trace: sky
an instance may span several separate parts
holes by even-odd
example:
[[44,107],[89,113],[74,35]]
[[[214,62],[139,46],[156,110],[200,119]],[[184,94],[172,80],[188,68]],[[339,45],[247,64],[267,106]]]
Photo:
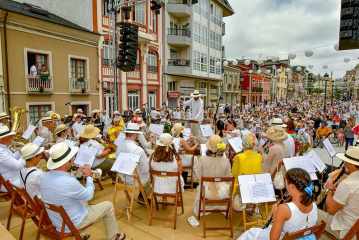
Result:
[[[314,66],[311,72],[318,73],[332,72],[336,78],[344,76],[346,70],[350,70],[357,64],[359,64],[359,50],[336,51],[333,46],[338,43],[340,16],[340,0],[228,0],[236,13],[232,16],[224,18],[226,25],[226,34],[224,38],[224,45],[226,49],[226,59],[242,58],[249,59],[264,59],[267,57],[275,56],[283,59],[287,59],[289,53],[296,54],[296,58],[291,61],[292,65]],[[308,50],[314,51],[313,57],[306,57],[304,53]],[[344,62],[344,58],[351,58],[349,63]],[[323,66],[329,66],[325,70]]]

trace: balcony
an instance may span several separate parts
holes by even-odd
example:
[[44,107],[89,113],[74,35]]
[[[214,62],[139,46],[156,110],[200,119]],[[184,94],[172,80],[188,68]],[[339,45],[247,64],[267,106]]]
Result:
[[226,33],[226,26],[225,22],[222,22],[222,35],[223,37]]
[[102,26],[104,30],[109,31],[111,23],[110,16],[102,16]]
[[84,94],[88,94],[88,81],[86,79],[80,78],[72,78],[70,84],[70,90],[71,94],[80,94],[80,95]]
[[168,44],[177,46],[181,47],[190,46],[192,43],[191,35],[191,31],[189,29],[183,28],[185,29],[173,28],[169,28],[168,31],[168,36],[167,38]]
[[52,78],[49,76],[27,76],[27,90],[29,94],[42,94],[51,93],[52,89],[53,89],[52,82]]
[[168,0],[167,9],[168,13],[176,17],[180,17],[181,18],[186,17],[190,17],[192,14],[192,7],[190,4],[190,0]]
[[190,62],[190,60],[182,59],[169,59],[168,62],[167,70],[169,74],[184,75],[190,75],[192,74],[192,70]]

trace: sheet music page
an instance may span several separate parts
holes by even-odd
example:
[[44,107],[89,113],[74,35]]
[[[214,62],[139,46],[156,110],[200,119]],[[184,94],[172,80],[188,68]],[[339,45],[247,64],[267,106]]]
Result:
[[111,169],[111,171],[112,171],[127,175],[133,175],[134,172],[136,168],[140,158],[140,155],[135,154],[131,153],[119,153],[119,154],[116,159],[116,160]]
[[268,173],[264,173],[266,174],[256,174],[254,175],[255,179],[255,181],[261,183],[265,183],[272,182],[271,175]]
[[246,185],[247,183],[254,182],[256,181],[254,175],[239,175],[238,177],[238,181],[239,185]]
[[173,142],[176,152],[179,152],[180,146],[180,138],[175,138],[174,137]]
[[228,141],[231,146],[235,152],[236,153],[241,152],[243,149],[242,141],[241,137],[236,137],[228,139]]
[[118,146],[119,146],[119,145],[124,143],[126,137],[125,133],[121,132],[120,132],[118,136],[114,142],[115,145]]
[[33,143],[41,147],[43,144],[45,140],[43,137],[39,136],[38,136],[33,140],[32,144]]
[[206,144],[201,144],[200,146],[201,154],[202,156],[206,156],[207,150],[208,150]]
[[82,167],[80,166],[88,165],[92,166],[96,156],[98,150],[97,149],[93,147],[89,147],[85,145],[81,145],[78,152],[74,162],[75,164],[76,165]]
[[[302,156],[290,158],[285,158],[283,159],[284,165],[287,171],[288,170],[294,168],[300,168],[306,170],[311,176],[312,177],[317,176],[315,175],[316,169],[310,157],[309,158],[307,154],[306,156]],[[314,180],[316,179],[311,179]]]
[[240,186],[240,192],[242,200],[242,203],[257,203],[274,202],[276,201],[273,184],[272,185],[272,180],[267,178],[267,176],[263,174],[264,175],[260,177],[260,181],[268,180],[270,181],[263,182],[259,182],[255,181],[255,175],[242,175],[246,177],[239,176],[239,182],[241,179]]
[[336,155],[336,151],[331,143],[328,138],[324,140],[323,143],[324,146],[328,153],[330,157],[334,157]]
[[22,135],[22,138],[26,140],[28,140],[31,136],[36,128],[36,127],[30,124],[27,128]]
[[211,126],[212,125],[207,124],[205,125],[200,125],[200,127],[203,137],[209,137],[213,135],[214,134],[212,129]]
[[163,133],[164,125],[158,124],[150,124],[149,131],[153,133],[158,136],[159,136]]
[[310,151],[306,154],[305,155],[306,157],[307,155],[309,159],[310,158],[312,162],[315,167],[319,172],[323,172],[326,168],[326,166],[315,151],[312,150]]

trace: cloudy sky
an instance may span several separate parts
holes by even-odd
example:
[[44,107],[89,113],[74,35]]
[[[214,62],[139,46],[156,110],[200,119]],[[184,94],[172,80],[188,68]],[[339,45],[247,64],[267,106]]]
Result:
[[[340,9],[340,0],[228,0],[236,12],[233,16],[225,18],[226,26],[226,35],[224,38],[224,44],[226,47],[226,57],[230,59],[233,58],[264,58],[268,56],[279,56],[283,59],[287,58],[288,53],[295,53],[297,56],[293,63],[295,65],[314,66],[312,71],[324,73],[326,71],[333,72],[336,77],[341,77],[348,70],[352,68],[359,63],[359,50],[349,51],[335,51],[334,46],[338,41]],[[309,58],[304,56],[305,50],[312,50],[315,54]],[[348,63],[344,63],[344,58],[349,58],[352,60]],[[323,69],[324,64],[328,66],[327,70]]]

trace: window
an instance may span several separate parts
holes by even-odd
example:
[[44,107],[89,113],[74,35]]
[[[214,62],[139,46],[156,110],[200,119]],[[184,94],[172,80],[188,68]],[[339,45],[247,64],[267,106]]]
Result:
[[147,56],[147,72],[150,73],[156,73],[158,72],[157,63],[157,54],[152,52],[149,52]]
[[170,82],[168,82],[168,91],[176,91],[176,82],[174,81]]
[[142,3],[137,3],[135,6],[135,20],[136,22],[141,24],[144,25],[146,24],[145,18],[146,18],[145,8],[145,4],[144,2]]
[[151,11],[152,19],[152,28],[153,32],[157,33],[155,32],[157,32],[157,26],[158,28],[157,23],[157,19],[158,15],[154,13],[152,12],[154,11]]
[[111,43],[107,42],[104,42],[103,47],[103,64],[106,65],[111,65],[112,60],[113,58],[114,48]]
[[210,73],[215,73],[215,57],[212,57],[211,55],[210,60]]
[[[216,63],[215,68],[215,73],[217,74],[221,74],[222,72],[222,68],[221,64],[217,65]],[[216,58],[215,62],[221,62],[221,59],[217,58]]]
[[[34,76],[40,75],[42,71],[49,71],[49,62],[48,58],[49,58],[48,54],[44,54],[33,52],[27,52],[27,65],[28,69],[27,70],[29,75]],[[33,67],[34,65],[36,68],[36,72],[35,69]]]
[[148,105],[150,109],[155,108],[156,108],[156,93],[154,92],[149,92],[148,97]]
[[72,79],[78,80],[82,79],[83,81],[86,77],[85,73],[86,67],[86,60],[78,59],[71,58],[71,75]]
[[128,109],[134,110],[138,108],[139,108],[139,95],[138,91],[129,91],[128,94]]
[[206,82],[200,82],[199,84],[199,88],[202,89],[208,88],[207,87],[207,86]]
[[193,66],[194,70],[201,71],[201,53],[197,51],[193,51]]
[[208,67],[208,63],[207,54],[205,54],[201,53],[201,59],[200,57],[201,65],[201,71],[206,72],[207,72]]
[[40,120],[48,111],[52,110],[52,105],[50,104],[46,104],[44,105],[30,105],[29,108],[29,113],[30,123],[34,125],[37,124],[38,120]]

